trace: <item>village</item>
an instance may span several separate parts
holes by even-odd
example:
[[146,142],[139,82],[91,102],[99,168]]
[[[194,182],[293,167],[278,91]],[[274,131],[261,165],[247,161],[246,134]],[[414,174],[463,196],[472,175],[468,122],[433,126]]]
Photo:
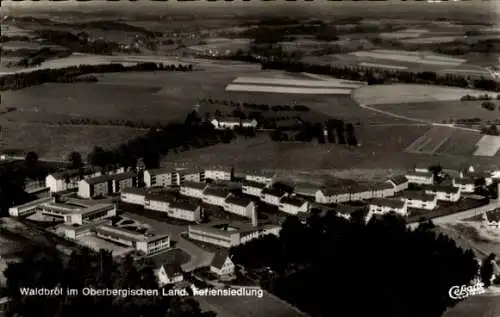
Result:
[[156,265],[156,272],[160,286],[171,284],[186,287],[184,276],[192,273],[195,278],[216,286],[231,285],[242,279],[241,268],[236,267],[229,255],[229,249],[268,234],[279,236],[282,222],[290,215],[295,216],[305,223],[310,215],[332,213],[349,220],[366,222],[391,212],[405,218],[410,228],[425,220],[454,222],[473,217],[489,232],[500,232],[500,217],[498,200],[500,171],[476,171],[472,166],[461,171],[448,171],[439,166],[417,167],[400,175],[395,175],[382,182],[358,182],[346,180],[335,185],[318,187],[287,183],[273,173],[260,171],[239,171],[232,167],[185,168],[177,167],[150,169],[139,166],[134,169],[119,168],[105,171],[95,167],[87,167],[76,170],[64,170],[46,176],[44,190],[47,194],[36,200],[9,209],[10,220],[43,223],[46,231],[72,242],[96,250],[109,250],[116,258],[131,254],[136,258],[151,258]]

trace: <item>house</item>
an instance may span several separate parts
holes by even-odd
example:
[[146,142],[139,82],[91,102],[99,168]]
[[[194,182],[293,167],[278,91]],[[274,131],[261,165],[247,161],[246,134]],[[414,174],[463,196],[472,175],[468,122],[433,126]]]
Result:
[[168,210],[168,216],[174,218],[192,222],[197,222],[201,220],[201,207],[196,204],[185,202],[178,201],[170,203]]
[[258,197],[260,198],[263,189],[268,187],[268,185],[264,183],[253,181],[244,180],[242,183],[242,192],[245,194]]
[[387,181],[394,186],[395,190],[395,192],[400,192],[407,189],[409,184],[409,182],[407,178],[403,175],[397,175],[393,177],[392,177]]
[[119,193],[122,189],[135,186],[136,182],[136,174],[133,170],[128,172],[126,172],[108,175],[103,175],[91,178],[85,179],[80,181],[78,185],[78,195],[83,198],[92,198],[98,196],[105,196],[111,194]]
[[46,176],[45,180],[45,184],[49,189],[51,193],[55,193],[68,190],[77,188],[80,180],[94,177],[102,175],[101,169],[97,168],[88,168],[84,169],[76,169],[53,173]]
[[434,182],[434,175],[432,172],[419,170],[417,171],[408,171],[405,176],[407,180],[408,178],[408,183],[412,184],[429,185],[433,184]]
[[182,270],[180,265],[174,264],[163,264],[154,271],[158,279],[158,283],[160,287],[161,287],[182,282],[184,280]]
[[431,195],[436,195],[438,201],[441,201],[456,202],[460,199],[461,195],[460,189],[459,187],[447,186],[429,186],[431,187],[425,189],[425,193]]
[[218,168],[210,168],[205,170],[205,177],[206,179],[217,180],[224,180],[231,181],[233,177],[232,174],[232,168],[226,167],[222,167]]
[[180,194],[186,196],[195,198],[202,199],[204,194],[202,193],[208,188],[208,184],[205,183],[191,182],[186,181],[181,185],[180,190]]
[[398,214],[402,216],[407,216],[407,207],[408,205],[406,200],[390,199],[375,199],[369,202],[369,209],[365,221],[367,222],[375,215],[382,215],[387,214],[392,212]]
[[489,228],[496,229],[500,229],[500,213],[496,212],[487,212],[483,213],[483,221]]
[[273,183],[275,179],[275,174],[271,173],[267,173],[259,172],[260,173],[245,174],[245,175],[244,179],[247,181],[259,183],[263,183],[264,184],[269,185]]
[[350,201],[350,191],[345,188],[323,188],[325,189],[320,189],[316,191],[315,196],[315,202],[322,204],[336,204]]
[[463,177],[465,178],[454,178],[452,181],[452,186],[455,187],[459,188],[461,193],[474,193],[476,188],[476,183],[473,179],[468,177]]
[[280,189],[276,188],[264,188],[262,191],[260,199],[263,202],[271,205],[278,206],[280,205],[280,200],[284,197],[288,195],[286,192]]
[[240,197],[230,194],[226,199],[223,207],[225,211],[244,217],[251,218],[255,211],[256,207],[255,203],[250,198],[246,197]]
[[407,202],[407,207],[410,208],[429,210],[434,210],[437,206],[437,196],[435,195],[431,195],[423,193],[405,193],[400,199]]
[[235,270],[235,266],[234,264],[226,252],[217,252],[214,257],[211,263],[210,267],[210,271],[220,276],[228,275],[233,274]]
[[224,207],[225,205],[225,201],[228,197],[230,195],[229,191],[225,188],[217,187],[209,187],[203,191],[203,199],[202,197],[203,202],[209,204],[217,206]]
[[283,212],[288,213],[286,214],[296,215],[300,213],[308,213],[309,209],[309,203],[305,200],[293,197],[284,197],[280,200],[278,209]]
[[121,201],[124,202],[132,204],[141,205],[143,206],[145,203],[145,198],[147,193],[147,189],[142,188],[130,187],[122,190],[120,196]]

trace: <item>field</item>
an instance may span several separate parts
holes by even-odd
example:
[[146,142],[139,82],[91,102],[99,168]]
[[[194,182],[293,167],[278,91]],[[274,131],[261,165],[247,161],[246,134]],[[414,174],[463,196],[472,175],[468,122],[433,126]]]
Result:
[[374,50],[370,51],[360,51],[349,53],[357,57],[384,60],[401,62],[419,64],[426,65],[449,66],[459,66],[467,60],[435,55],[431,53],[389,50]]
[[440,44],[445,43],[452,42],[461,38],[460,36],[428,36],[430,37],[409,38],[402,39],[400,42],[406,44]]
[[202,51],[216,50],[220,52],[230,51],[234,52],[239,49],[246,49],[250,41],[247,39],[240,39],[218,38],[211,38],[203,41],[207,44],[189,46],[188,48],[192,50],[198,51]]
[[397,40],[409,38],[414,38],[419,37],[425,34],[430,31],[425,29],[405,29],[400,31],[392,32],[388,32],[380,33],[380,37],[384,39],[390,39]]
[[434,86],[430,85],[406,84],[393,84],[389,85],[372,85],[359,88],[355,90],[353,94],[354,98],[359,104],[366,105],[394,104],[419,103],[441,101],[458,101],[462,97],[466,95],[478,96],[488,94],[491,96],[496,96],[497,92],[490,92],[471,89],[465,89],[453,87]]
[[477,146],[477,150],[475,151],[473,155],[476,156],[495,156],[495,155],[500,148],[500,136],[485,135],[478,141]]

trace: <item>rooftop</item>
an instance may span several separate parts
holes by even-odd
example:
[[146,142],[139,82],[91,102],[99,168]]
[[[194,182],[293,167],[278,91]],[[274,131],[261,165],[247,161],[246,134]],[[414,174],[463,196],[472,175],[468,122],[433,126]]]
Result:
[[252,203],[253,202],[252,199],[251,199],[247,197],[242,197],[233,195],[229,195],[231,196],[227,197],[225,202],[229,204],[238,205],[236,206],[246,207]]
[[404,201],[399,200],[395,199],[375,199],[371,201],[370,200],[370,205],[374,205],[377,206],[395,208],[400,209],[404,207],[405,204]]
[[427,191],[430,191],[435,193],[439,192],[444,193],[457,193],[459,192],[459,188],[451,186],[441,186],[437,185],[439,186],[429,186],[425,187],[426,192]]
[[435,195],[431,195],[419,192],[405,192],[402,197],[403,199],[416,200],[427,202],[432,201],[434,201],[436,196]]
[[432,172],[416,171],[410,171],[406,173],[406,176],[424,177],[428,178],[433,177],[433,173]]
[[139,241],[154,241],[163,238],[168,237],[168,235],[156,235],[149,237],[137,232],[136,232],[122,228],[116,227],[109,225],[103,225],[95,228],[94,227],[94,231],[109,235],[126,240]]
[[126,172],[117,174],[107,175],[103,175],[91,178],[84,180],[89,184],[96,184],[101,183],[112,180],[123,180],[128,178],[132,178],[136,177],[136,173],[133,171],[128,171],[130,172]]
[[194,212],[195,211],[199,208],[199,205],[191,203],[180,201],[175,201],[177,202],[173,202],[170,204],[170,208],[181,209],[181,210]]
[[208,186],[208,184],[206,183],[200,182],[196,182],[186,181],[180,186],[182,187],[196,189],[201,190],[205,190]]
[[290,205],[297,207],[299,207],[303,206],[306,202],[307,201],[298,198],[290,197],[283,197],[280,201],[280,203]]
[[267,187],[267,185],[266,184],[253,181],[244,180],[243,182],[242,180],[242,186],[257,188],[262,189]]
[[405,183],[409,181],[408,180],[405,175],[397,175],[392,177],[388,180],[390,181],[397,185],[400,185]]
[[475,184],[475,182],[472,178],[466,177],[462,178],[454,178],[453,180],[455,184],[463,185],[474,184]]
[[262,194],[267,195],[273,196],[276,197],[280,197],[280,198],[287,194],[286,193],[286,192],[280,189],[276,188],[265,188],[262,190]]
[[132,194],[141,195],[145,196],[148,192],[148,189],[144,188],[130,187],[128,187],[121,190],[122,195],[123,194]]
[[170,193],[168,192],[148,192],[145,197],[147,201],[148,200],[151,201],[156,201],[172,203],[172,202],[176,201],[176,197]]
[[221,251],[223,252],[217,252],[212,260],[211,265],[213,267],[220,269],[222,268],[225,262],[228,257],[229,256],[227,252]]
[[203,194],[208,196],[212,196],[221,198],[225,198],[229,195],[229,191],[225,188],[217,187],[209,187],[204,190]]

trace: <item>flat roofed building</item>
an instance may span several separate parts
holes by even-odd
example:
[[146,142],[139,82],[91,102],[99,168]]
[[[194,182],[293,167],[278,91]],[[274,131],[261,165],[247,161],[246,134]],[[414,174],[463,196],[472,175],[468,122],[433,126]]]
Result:
[[409,183],[413,184],[430,185],[434,183],[434,174],[431,172],[418,170],[420,171],[409,171],[405,176],[408,180]]
[[205,177],[206,179],[217,180],[224,180],[231,181],[232,179],[232,168],[228,167],[212,167],[214,168],[209,168],[205,169]]
[[253,181],[249,181],[247,180],[242,182],[242,193],[260,198],[262,194],[262,190],[268,187],[268,185],[267,184]]
[[460,199],[461,195],[460,189],[459,187],[447,186],[429,186],[431,187],[425,189],[425,194],[435,195],[437,196],[437,200],[443,201],[456,202]]
[[45,197],[20,205],[14,206],[9,208],[9,215],[12,217],[24,217],[29,216],[35,213],[40,210],[40,206],[44,203],[50,202],[52,199],[51,197]]
[[262,191],[260,199],[263,202],[271,205],[278,206],[280,205],[280,200],[284,197],[289,195],[284,191],[280,189],[276,188],[264,188]]
[[120,196],[121,201],[124,202],[132,204],[140,205],[144,205],[145,203],[145,198],[148,191],[149,190],[142,188],[130,187],[122,190]]
[[40,210],[43,215],[62,219],[66,224],[76,224],[81,225],[87,222],[92,222],[99,220],[116,216],[116,205],[106,203],[87,206],[63,203],[48,202],[40,205]]
[[251,218],[256,208],[255,204],[250,198],[246,197],[240,197],[233,195],[229,195],[226,199],[223,207],[225,211],[244,217]]
[[186,181],[181,185],[180,190],[180,194],[186,196],[195,198],[202,199],[204,195],[203,192],[208,188],[208,184],[205,183],[191,182]]
[[437,196],[435,195],[431,195],[423,193],[406,193],[399,199],[406,201],[407,203],[407,207],[411,208],[428,210],[432,210],[436,208],[437,206]]
[[209,187],[203,191],[203,199],[202,197],[203,202],[209,204],[217,206],[224,207],[225,202],[226,198],[230,195],[230,193],[226,188],[216,187],[211,187],[212,186]]
[[283,197],[280,201],[279,206],[279,210],[288,214],[295,215],[299,214],[300,213],[307,213],[309,210],[309,205],[308,201],[301,199],[293,197]]
[[476,181],[471,178],[466,177],[464,178],[453,178],[452,182],[452,186],[455,187],[459,188],[461,193],[474,193],[476,189]]
[[98,196],[105,196],[109,194],[119,193],[123,189],[135,186],[137,174],[133,171],[128,171],[130,172],[126,172],[108,175],[104,175],[86,179],[80,181],[78,187],[78,195],[83,198],[92,198]]
[[64,225],[64,234],[65,238],[72,240],[76,240],[79,238],[86,236],[92,235],[94,234],[93,229],[98,226],[101,225],[111,225],[113,221],[105,219],[100,221],[96,222],[87,223],[80,225],[75,224],[69,225],[68,224]]
[[176,197],[169,193],[161,192],[151,192],[146,195],[144,203],[144,208],[155,211],[164,212],[168,212],[169,210],[170,204],[176,201]]
[[192,222],[197,222],[201,220],[201,207],[196,204],[184,202],[173,202],[169,204],[168,212],[168,216],[174,218]]
[[369,209],[364,221],[368,222],[374,215],[384,215],[392,212],[398,214],[402,216],[406,216],[408,212],[407,209],[408,204],[406,200],[390,199],[375,199],[369,202]]
[[165,169],[161,168],[159,169],[153,169],[145,170],[143,176],[143,180],[146,187],[160,186],[165,187],[175,185],[180,185],[178,174],[170,169]]

